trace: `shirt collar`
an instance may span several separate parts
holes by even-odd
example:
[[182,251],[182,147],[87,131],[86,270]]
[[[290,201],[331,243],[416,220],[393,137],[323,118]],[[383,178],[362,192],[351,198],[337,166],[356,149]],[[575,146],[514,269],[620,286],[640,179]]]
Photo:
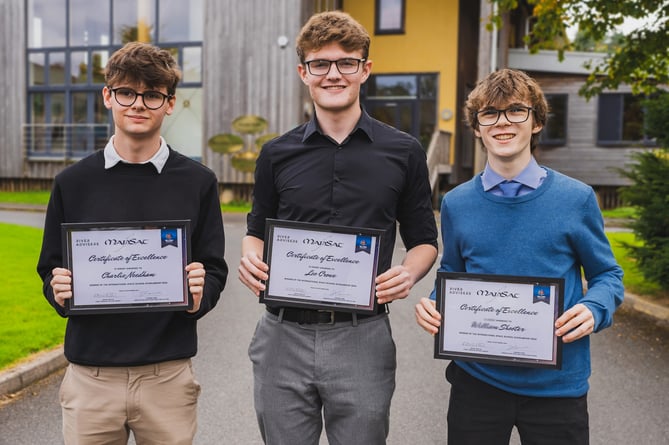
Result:
[[[373,135],[372,124],[373,120],[366,112],[363,107],[361,116],[356,125],[349,135],[349,137],[359,130],[366,134],[370,141],[374,141]],[[317,120],[316,113],[313,116],[307,124],[302,141],[303,143],[310,138],[314,133],[318,133],[327,137],[321,130]]]
[[[537,189],[541,184],[547,173],[545,169],[538,165],[533,155],[529,163],[513,180],[533,189]],[[481,177],[482,183],[485,191],[488,191],[500,183],[507,180],[492,169],[487,163]]]
[[[153,157],[146,161],[139,163],[142,164],[150,163],[154,165],[158,173],[160,174],[166,163],[169,156],[169,149],[163,137],[159,137],[161,142],[159,150],[155,153]],[[105,169],[110,169],[120,162],[131,164],[131,163],[120,156],[114,147],[113,144],[114,135],[113,134],[104,149]]]

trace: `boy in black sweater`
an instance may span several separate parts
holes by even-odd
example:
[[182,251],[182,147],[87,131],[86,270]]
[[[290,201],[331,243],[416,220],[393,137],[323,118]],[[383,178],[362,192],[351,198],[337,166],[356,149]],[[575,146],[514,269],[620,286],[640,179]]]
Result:
[[70,362],[61,387],[64,443],[126,443],[131,429],[137,443],[191,444],[196,431],[196,406],[200,388],[194,378],[190,358],[197,353],[196,321],[214,308],[225,285],[228,270],[224,257],[225,241],[215,174],[209,169],[171,149],[160,135],[162,120],[174,110],[176,87],[182,75],[169,51],[134,41],[113,54],[106,67],[106,85],[102,91],[105,106],[112,111],[116,131],[105,148],[83,159],[56,176],[47,212],[42,249],[37,268],[44,283],[43,294],[61,316],[68,316],[65,302],[72,297],[72,272],[63,265],[61,223],[105,223],[165,220],[190,220],[190,245],[192,260],[185,268],[193,306],[190,310],[69,315],[65,337],[65,355]]

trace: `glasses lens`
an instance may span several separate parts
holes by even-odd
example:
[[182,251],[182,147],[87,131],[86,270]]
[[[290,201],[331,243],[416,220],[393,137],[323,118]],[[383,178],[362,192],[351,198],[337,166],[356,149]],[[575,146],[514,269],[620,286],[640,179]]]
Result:
[[307,63],[309,70],[312,75],[323,75],[327,74],[331,66],[331,62],[326,60],[314,60]]
[[359,59],[346,58],[342,59],[336,61],[337,67],[341,74],[354,74],[358,71],[359,65]]
[[528,119],[529,115],[529,108],[525,107],[513,107],[506,110],[505,111],[506,116],[508,121],[512,123],[520,123],[524,122]]
[[165,97],[162,93],[154,91],[147,91],[143,93],[143,98],[144,104],[147,108],[152,109],[156,109],[161,107],[164,103]]
[[498,121],[500,112],[494,109],[486,110],[477,113],[477,118],[479,125],[485,126],[494,125]]
[[125,88],[119,88],[114,91],[116,100],[120,105],[125,106],[131,106],[135,101],[137,96],[135,91]]

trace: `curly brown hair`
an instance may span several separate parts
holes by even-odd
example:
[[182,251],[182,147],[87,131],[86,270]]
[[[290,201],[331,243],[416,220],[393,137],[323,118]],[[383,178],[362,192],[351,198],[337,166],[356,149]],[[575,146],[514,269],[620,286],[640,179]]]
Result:
[[[478,130],[477,113],[486,108],[498,108],[506,106],[511,102],[528,102],[531,107],[535,125],[546,126],[549,108],[543,92],[537,82],[523,71],[508,69],[502,69],[491,73],[478,83],[466,100],[464,111],[467,122],[472,129]],[[531,142],[531,152],[535,149],[539,138],[540,132],[532,135]]]
[[350,52],[362,50],[362,58],[368,58],[371,38],[365,28],[348,14],[340,11],[326,11],[312,16],[302,28],[296,40],[296,50],[301,63],[305,63],[305,55],[309,52],[318,50],[330,44],[334,43],[338,44],[346,51]]
[[150,44],[139,42],[130,42],[112,54],[105,68],[105,81],[108,86],[113,86],[123,82],[127,82],[139,84],[144,84],[147,88],[154,89],[166,87],[168,95],[174,95],[178,84],[181,78],[181,72],[174,57],[168,50],[159,48]]

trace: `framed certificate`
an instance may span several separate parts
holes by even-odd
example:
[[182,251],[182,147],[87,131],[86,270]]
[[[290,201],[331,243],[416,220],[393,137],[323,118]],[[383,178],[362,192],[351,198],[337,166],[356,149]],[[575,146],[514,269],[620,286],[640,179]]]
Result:
[[193,303],[188,291],[186,267],[190,260],[189,240],[190,220],[126,222],[112,223],[62,223],[63,254],[65,265],[72,273],[72,298],[65,301],[68,314],[185,310],[192,308]]
[[380,243],[381,230],[267,219],[264,246],[264,261],[270,266],[269,278],[266,282],[266,290],[260,294],[260,302],[271,305],[364,313],[376,313],[375,289]]
[[435,338],[435,358],[492,363],[506,365],[561,369],[562,342],[555,334],[554,322],[563,312],[564,278],[553,278],[437,272],[436,306],[442,317],[442,326]]

